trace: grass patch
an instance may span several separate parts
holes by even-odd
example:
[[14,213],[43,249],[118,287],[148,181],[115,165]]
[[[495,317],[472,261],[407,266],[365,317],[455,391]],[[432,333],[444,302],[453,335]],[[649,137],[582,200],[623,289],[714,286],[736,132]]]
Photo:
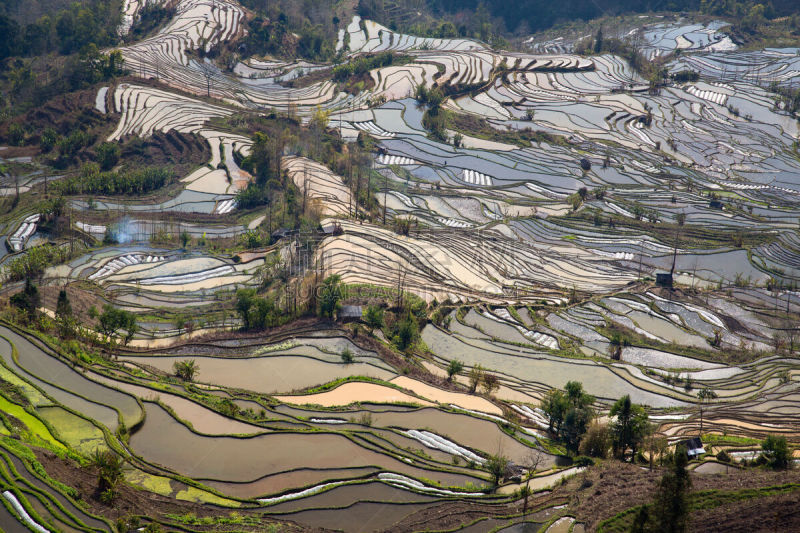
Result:
[[57,449],[66,451],[66,447],[53,435],[45,424],[35,416],[28,412],[21,406],[11,402],[4,397],[0,395],[0,409],[4,414],[12,416],[24,424],[33,439],[40,439],[48,444],[48,447],[53,447]]

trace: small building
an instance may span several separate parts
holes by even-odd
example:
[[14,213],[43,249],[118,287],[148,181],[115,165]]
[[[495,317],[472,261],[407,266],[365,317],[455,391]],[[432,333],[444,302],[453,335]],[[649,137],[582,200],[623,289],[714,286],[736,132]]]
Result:
[[686,449],[688,457],[691,460],[696,458],[706,453],[703,446],[700,437],[695,437],[697,438],[692,438],[679,442],[677,446],[682,446]]
[[656,285],[663,287],[673,287],[673,278],[672,273],[668,272],[656,272]]
[[341,225],[338,221],[334,220],[330,220],[325,223],[321,224],[321,228],[324,234],[331,235],[341,235],[343,232]]
[[338,314],[338,318],[343,322],[357,322],[361,320],[363,311],[361,306],[355,305],[343,305],[340,310]]

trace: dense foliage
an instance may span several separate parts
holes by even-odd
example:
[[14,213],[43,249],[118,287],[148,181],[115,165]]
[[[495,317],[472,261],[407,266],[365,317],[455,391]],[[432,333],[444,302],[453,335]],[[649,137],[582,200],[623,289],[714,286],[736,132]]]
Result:
[[58,186],[63,194],[69,195],[84,194],[117,195],[145,194],[159,189],[171,183],[175,178],[174,171],[159,167],[150,167],[138,169],[121,171],[101,172],[99,166],[95,164],[87,164],[82,167],[80,174],[61,181]]
[[103,306],[103,311],[98,318],[97,330],[104,335],[110,338],[116,335],[120,335],[124,344],[127,345],[138,330],[138,326],[135,313],[116,308],[107,304]]
[[9,281],[17,281],[39,277],[43,274],[45,269],[49,266],[62,263],[70,257],[69,250],[70,249],[49,244],[31,247],[26,250],[26,253],[8,262],[4,269],[4,277]]
[[580,382],[570,381],[565,386],[565,390],[554,389],[548,392],[542,404],[542,409],[548,418],[549,428],[565,445],[568,451],[574,453],[578,451],[581,441],[590,423],[594,417],[594,411],[592,407],[595,398],[585,392]]
[[336,16],[338,5],[336,0],[276,0],[268,2],[261,0],[241,0],[241,4],[258,14],[248,22],[248,34],[243,41],[240,51],[247,55],[275,55],[285,57],[303,57],[317,61],[329,61],[336,55],[334,48],[337,28],[342,27],[340,19]]
[[399,56],[391,52],[383,52],[373,55],[361,56],[351,61],[344,63],[333,68],[332,75],[333,79],[340,82],[344,81],[353,76],[360,76],[365,74],[374,69],[393,65],[394,64],[403,64],[411,58],[407,56]]
[[673,11],[698,11],[713,15],[735,17],[745,24],[758,21],[759,17],[771,18],[784,16],[800,12],[800,5],[794,0],[775,0],[769,3],[753,0],[572,0],[565,2],[550,2],[546,0],[522,0],[514,2],[495,0],[427,0],[426,4],[434,19],[423,25],[411,15],[419,10],[419,2],[412,0],[359,0],[359,12],[363,17],[373,19],[402,30],[430,36],[452,37],[457,36],[478,38],[488,42],[504,31],[508,31],[523,34],[548,28],[560,22],[579,19],[586,20],[604,16],[634,13]]
[[275,304],[275,302],[270,297],[258,297],[256,289],[239,289],[236,294],[236,310],[242,320],[243,330],[262,330],[269,327],[274,327],[286,322],[288,318]]
[[100,47],[113,46],[119,40],[116,31],[121,19],[121,2],[117,0],[88,0],[80,3],[76,2],[63,9],[44,15],[34,22],[22,25],[8,15],[0,14],[0,60],[16,55],[35,56],[53,52],[64,54],[72,54],[91,44]]

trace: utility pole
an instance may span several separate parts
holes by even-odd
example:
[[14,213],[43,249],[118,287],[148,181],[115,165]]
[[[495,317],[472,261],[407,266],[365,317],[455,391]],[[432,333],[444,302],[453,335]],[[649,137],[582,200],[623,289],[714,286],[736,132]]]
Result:
[[383,218],[383,224],[385,227],[386,223],[387,200],[388,182],[388,178],[387,173],[384,173],[384,195]]

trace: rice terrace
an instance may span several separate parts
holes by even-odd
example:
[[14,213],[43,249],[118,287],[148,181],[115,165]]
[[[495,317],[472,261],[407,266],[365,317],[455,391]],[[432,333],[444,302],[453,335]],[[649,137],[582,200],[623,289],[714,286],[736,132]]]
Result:
[[0,357],[0,531],[67,532],[573,532],[800,531],[800,5],[790,1],[727,0],[512,2],[461,0],[5,0],[0,8]]

